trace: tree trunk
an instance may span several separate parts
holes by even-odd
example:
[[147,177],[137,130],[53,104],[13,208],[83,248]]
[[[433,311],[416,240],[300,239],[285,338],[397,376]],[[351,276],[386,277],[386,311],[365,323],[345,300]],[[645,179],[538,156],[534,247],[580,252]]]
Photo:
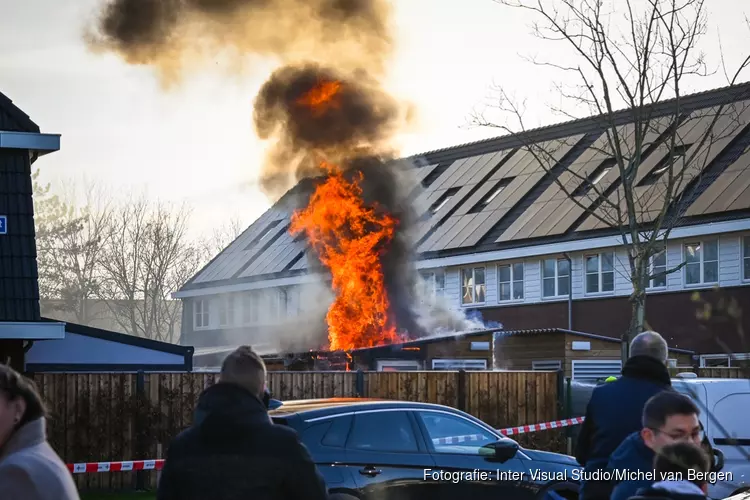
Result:
[[622,363],[625,364],[629,356],[629,345],[633,338],[644,330],[645,318],[645,314],[646,296],[644,288],[637,285],[634,286],[637,288],[630,297],[631,307],[631,319],[628,329],[622,337]]

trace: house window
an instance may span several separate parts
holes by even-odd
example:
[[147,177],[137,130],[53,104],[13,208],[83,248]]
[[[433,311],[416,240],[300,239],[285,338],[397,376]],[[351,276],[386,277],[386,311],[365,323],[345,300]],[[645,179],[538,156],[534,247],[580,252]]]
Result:
[[512,176],[511,178],[504,178],[497,182],[496,186],[479,201],[468,213],[479,213],[484,209],[507,187],[513,180]]
[[743,280],[750,280],[750,236],[742,237],[743,245]]
[[572,194],[575,196],[584,196],[608,174],[618,162],[615,158],[606,158],[591,172],[575,190]]
[[234,295],[225,295],[227,296],[220,297],[218,301],[218,312],[219,326],[225,326],[232,325],[234,322],[235,307],[234,306]]
[[486,287],[485,280],[485,267],[476,267],[472,268],[462,269],[462,304],[480,304],[485,302]]
[[585,256],[585,290],[587,294],[605,292],[612,292],[614,289],[614,256],[613,252],[600,253],[600,254]]
[[194,328],[205,328],[209,327],[210,323],[209,308],[209,300],[200,299],[195,301],[194,302]]
[[532,361],[532,370],[537,371],[558,371],[562,370],[562,361],[558,360],[546,360],[542,361]]
[[498,301],[502,302],[518,300],[523,300],[524,296],[524,263],[517,263],[513,264],[498,265]]
[[685,243],[685,284],[690,285],[716,283],[718,282],[718,239],[713,239],[700,242]]
[[[665,172],[669,170],[670,166],[676,164],[679,160],[685,156],[692,144],[688,144],[686,145],[676,145],[671,153],[667,152],[665,155],[655,166],[638,184],[639,187],[649,185],[653,185]],[[684,168],[681,166],[677,168],[676,172],[678,173]]]
[[605,379],[610,376],[618,376],[621,374],[622,364],[621,360],[572,360],[572,379],[577,380],[596,380]]
[[444,295],[445,287],[445,274],[443,270],[437,270],[433,271],[424,271],[420,273],[423,280],[424,288],[424,296],[430,298],[441,297]]
[[279,317],[279,295],[272,290],[269,290],[265,296],[266,312],[266,322],[273,323],[277,321]]
[[448,189],[430,208],[430,213],[435,214],[447,204],[458,192],[461,188],[456,187]]
[[252,291],[244,294],[242,297],[242,312],[243,324],[247,325],[257,323],[259,319],[259,308],[260,304],[258,292]]
[[487,359],[432,359],[432,370],[487,370]]
[[568,259],[545,259],[542,264],[542,279],[543,297],[548,298],[550,297],[565,296],[569,294],[570,286],[570,267]]
[[417,371],[421,369],[420,361],[415,360],[377,360],[377,371],[391,372],[396,371]]
[[661,250],[660,252],[652,256],[650,260],[649,272],[653,277],[649,282],[649,288],[666,288],[667,284],[666,267],[667,269],[667,255],[666,250]]

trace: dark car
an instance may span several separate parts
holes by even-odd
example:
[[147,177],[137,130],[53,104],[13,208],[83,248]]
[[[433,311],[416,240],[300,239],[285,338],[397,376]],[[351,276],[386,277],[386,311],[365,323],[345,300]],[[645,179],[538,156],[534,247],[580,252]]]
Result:
[[569,500],[577,498],[578,484],[574,477],[580,468],[573,457],[559,454],[525,449],[475,417],[452,408],[433,404],[365,399],[324,399],[286,402],[269,412],[275,423],[292,427],[297,431],[324,476],[332,498],[336,500],[449,499],[504,499],[535,500],[557,495]]

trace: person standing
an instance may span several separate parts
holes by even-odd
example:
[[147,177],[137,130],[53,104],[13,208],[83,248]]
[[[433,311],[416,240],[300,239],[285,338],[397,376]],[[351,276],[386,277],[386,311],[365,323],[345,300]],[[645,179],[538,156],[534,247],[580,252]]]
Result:
[[192,426],[174,439],[169,447],[157,490],[157,500],[226,500],[244,498],[259,500],[327,500],[326,485],[307,449],[300,441],[295,431],[284,426],[272,424],[264,402],[266,368],[262,358],[248,346],[242,346],[230,354],[223,362],[218,383],[208,388],[200,395]]
[[[663,337],[656,332],[646,331],[636,336],[632,341],[630,347],[630,357],[625,364],[620,378],[603,384],[595,388],[590,399],[575,451],[575,457],[586,473],[592,473],[605,468],[610,456],[628,435],[641,430],[641,419],[646,401],[659,392],[671,389],[671,377],[667,367],[668,359],[668,346]],[[610,490],[604,481],[584,481],[581,485],[579,496],[581,500],[597,500],[607,497]]]
[[4,500],[79,500],[78,492],[72,477],[66,466],[52,448],[47,441],[46,430],[45,406],[32,381],[26,378],[8,366],[0,363],[0,497]]
[[657,453],[667,446],[680,442],[688,442],[700,448],[703,436],[701,424],[699,418],[700,411],[694,402],[688,397],[675,391],[665,391],[654,396],[646,403],[643,413],[641,430],[627,437],[614,453],[608,463],[607,470],[611,472],[618,471],[626,471],[630,474],[641,474],[631,480],[625,480],[615,485],[609,500],[626,500],[637,493],[638,489],[651,487],[659,478],[653,477],[653,465]]
[[664,446],[658,453],[654,461],[654,470],[657,481],[649,487],[640,490],[628,500],[707,500],[709,474],[711,470],[711,459],[701,447],[689,442],[677,442]]

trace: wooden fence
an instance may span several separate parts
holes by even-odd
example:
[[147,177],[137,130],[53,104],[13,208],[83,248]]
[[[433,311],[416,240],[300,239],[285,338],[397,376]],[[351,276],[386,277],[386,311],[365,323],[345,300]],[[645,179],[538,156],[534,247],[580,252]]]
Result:
[[[215,382],[216,375],[199,373],[169,374],[142,374],[99,373],[95,374],[37,374],[33,377],[49,407],[50,417],[48,427],[49,441],[67,463],[162,458],[170,440],[191,423],[194,406],[200,392]],[[562,380],[556,372],[268,372],[269,388],[276,399],[293,400],[338,397],[364,397],[438,403],[462,409],[498,428],[556,420],[561,415],[558,395]],[[150,489],[156,487],[156,474],[152,472],[119,472],[75,475],[80,491]],[[521,436],[519,440],[523,445],[560,451],[563,441],[562,431],[557,430]]]
[[678,367],[670,369],[673,376],[683,372],[693,372],[700,378],[719,378],[742,379],[750,378],[750,369],[746,367],[707,367],[695,369],[692,367]]

